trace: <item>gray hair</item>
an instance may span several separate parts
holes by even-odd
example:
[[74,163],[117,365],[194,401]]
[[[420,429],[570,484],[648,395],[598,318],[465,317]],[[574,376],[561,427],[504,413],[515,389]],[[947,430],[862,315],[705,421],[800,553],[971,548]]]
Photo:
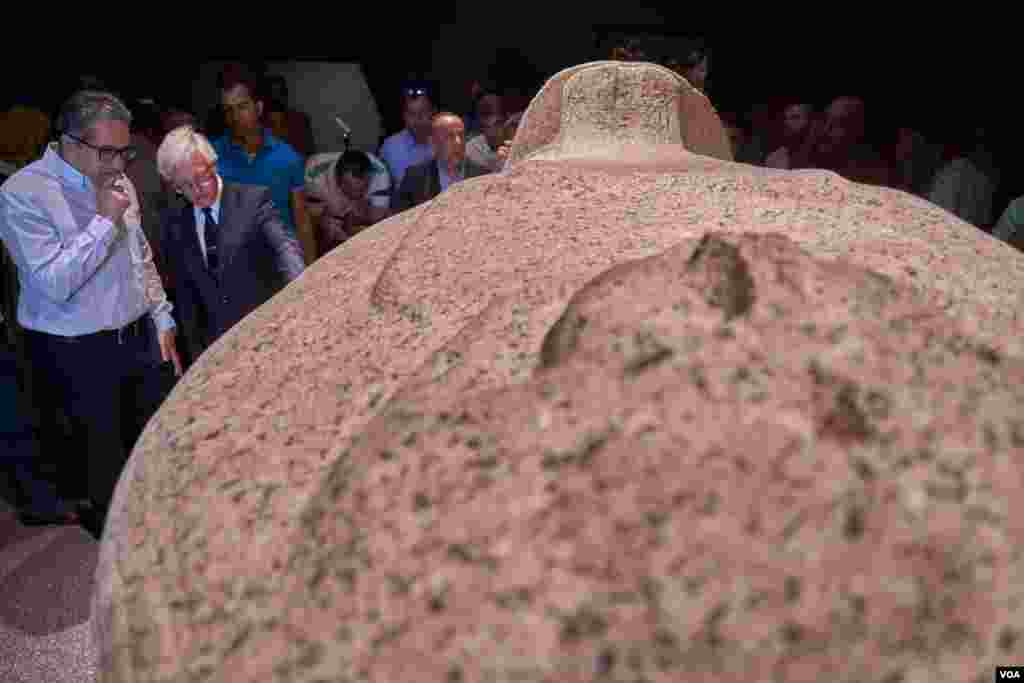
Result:
[[57,122],[57,130],[60,135],[68,134],[82,138],[98,121],[109,120],[120,121],[130,125],[132,120],[132,114],[122,101],[111,93],[97,90],[80,90],[70,97],[61,108]]
[[173,183],[175,179],[174,174],[178,166],[183,162],[190,162],[195,152],[200,152],[209,162],[215,162],[218,157],[214,149],[206,137],[197,131],[190,125],[184,125],[176,128],[168,133],[165,137],[157,151],[157,166],[159,174],[166,180]]

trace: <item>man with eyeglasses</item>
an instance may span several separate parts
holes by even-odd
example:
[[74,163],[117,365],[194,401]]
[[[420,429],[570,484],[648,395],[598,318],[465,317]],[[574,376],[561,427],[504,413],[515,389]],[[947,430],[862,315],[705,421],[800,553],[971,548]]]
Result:
[[[98,536],[120,472],[143,427],[162,401],[182,368],[175,341],[175,322],[140,222],[138,199],[123,170],[135,154],[130,134],[131,113],[117,97],[102,91],[79,91],[62,106],[58,121],[59,140],[48,147],[42,158],[21,169],[0,187],[0,235],[15,263],[21,288],[17,312],[18,322],[25,331],[25,351],[40,408],[44,451],[59,459],[64,498],[91,502],[84,526]],[[64,434],[56,415],[66,416],[72,433]]]
[[161,241],[169,271],[175,283],[176,304],[186,346],[186,360],[191,363],[225,332],[302,273],[304,262],[300,245],[275,208],[269,187],[227,182],[217,172],[217,153],[209,141],[190,126],[184,126],[168,133],[158,150],[157,162],[160,175],[189,202],[182,210],[165,213]]
[[413,83],[404,87],[402,91],[402,112],[405,129],[385,139],[379,151],[379,157],[385,162],[391,175],[393,188],[398,188],[401,184],[407,169],[433,159],[433,148],[431,144],[432,120],[436,111],[431,95],[425,84]]

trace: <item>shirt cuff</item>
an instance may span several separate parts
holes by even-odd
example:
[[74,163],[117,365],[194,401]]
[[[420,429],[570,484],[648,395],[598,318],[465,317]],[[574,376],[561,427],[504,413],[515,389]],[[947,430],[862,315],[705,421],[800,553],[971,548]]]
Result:
[[157,331],[161,333],[176,328],[176,324],[170,313],[162,312],[164,313],[152,314],[152,317],[157,329]]

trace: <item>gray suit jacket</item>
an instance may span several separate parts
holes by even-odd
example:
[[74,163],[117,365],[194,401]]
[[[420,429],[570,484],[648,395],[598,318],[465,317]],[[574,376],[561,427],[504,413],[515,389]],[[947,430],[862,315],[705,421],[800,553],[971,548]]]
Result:
[[170,294],[190,363],[227,330],[300,275],[304,268],[304,259],[297,238],[285,224],[272,201],[269,187],[224,182],[219,215],[219,267],[216,272],[208,269],[199,243],[194,210],[191,204],[165,214],[162,222],[161,241],[172,287]]

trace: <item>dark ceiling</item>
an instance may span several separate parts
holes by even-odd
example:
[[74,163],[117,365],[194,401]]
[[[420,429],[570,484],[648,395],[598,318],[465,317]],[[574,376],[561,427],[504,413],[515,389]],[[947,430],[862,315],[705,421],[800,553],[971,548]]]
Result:
[[[344,15],[321,23],[313,13],[292,33],[269,23],[261,33],[214,29],[213,48],[197,52],[190,41],[149,42],[143,36],[125,43],[117,56],[97,56],[87,48],[72,50],[75,59],[60,59],[29,70],[7,69],[4,90],[8,100],[22,99],[51,107],[68,93],[78,73],[93,72],[130,95],[153,91],[154,83],[170,100],[187,101],[191,96],[191,82],[200,61],[225,58],[253,60],[300,59],[361,62],[384,115],[390,122],[392,101],[381,101],[409,71],[422,71],[449,85],[432,63],[447,54],[478,65],[481,71],[496,66],[506,75],[537,83],[559,69],[599,57],[593,37],[602,31],[617,29],[703,36],[715,50],[709,92],[719,110],[740,112],[780,94],[823,102],[840,94],[864,94],[871,112],[884,112],[887,119],[916,122],[925,128],[972,127],[980,122],[996,129],[1016,129],[1017,112],[1010,96],[1017,89],[1014,71],[1021,61],[1008,24],[975,25],[959,16],[938,23],[912,19],[896,24],[890,17],[851,7],[830,6],[792,21],[766,20],[736,7],[733,17],[723,12],[714,22],[696,16],[691,7],[672,6],[676,9],[591,10],[593,22],[583,24],[570,10],[551,10],[533,17],[525,4],[506,11],[501,6],[455,2],[433,8],[404,7],[383,24],[393,29],[374,32]],[[468,49],[459,36],[485,36],[470,44],[485,47]],[[534,37],[533,26],[545,26],[547,33]]]
[[1024,193],[1023,157],[1017,100],[1021,46],[1015,22],[988,9],[961,5],[946,13],[934,4],[923,14],[896,18],[897,7],[826,3],[786,15],[778,2],[761,10],[736,3],[676,3],[652,6],[590,4],[486,3],[451,0],[446,3],[367,6],[331,5],[272,6],[222,21],[191,22],[192,15],[165,29],[161,15],[117,33],[117,40],[98,40],[104,33],[92,29],[78,46],[63,41],[60,54],[27,53],[23,65],[16,50],[10,51],[0,93],[10,102],[18,99],[53,109],[70,91],[79,73],[95,73],[128,95],[158,94],[165,99],[189,105],[198,64],[228,58],[255,61],[306,60],[361,63],[389,133],[401,126],[396,109],[398,85],[411,72],[425,73],[440,82],[443,106],[458,108],[445,94],[463,92],[469,71],[497,73],[535,88],[561,68],[604,57],[596,45],[601,31],[620,30],[703,37],[714,49],[709,94],[719,111],[742,114],[775,97],[795,97],[821,104],[840,94],[859,94],[867,99],[869,123],[884,136],[897,125],[913,125],[936,141],[958,140],[981,125],[986,127],[1003,179],[1001,192],[1011,197]]

